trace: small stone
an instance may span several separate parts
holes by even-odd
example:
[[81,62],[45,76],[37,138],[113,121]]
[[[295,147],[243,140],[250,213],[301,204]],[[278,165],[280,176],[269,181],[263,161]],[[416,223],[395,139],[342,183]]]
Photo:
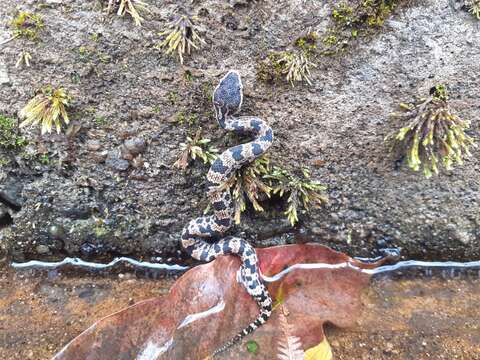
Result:
[[50,252],[50,250],[48,246],[42,244],[37,246],[36,247],[35,249],[38,254],[41,255],[49,254]]
[[138,168],[142,168],[144,163],[144,161],[141,155],[140,155],[133,159],[132,163],[133,167]]
[[58,225],[53,225],[48,228],[48,230],[49,234],[55,239],[64,239],[65,235],[65,231],[63,227]]
[[124,145],[120,146],[120,151],[121,157],[122,159],[130,161],[133,160],[134,156],[126,147],[127,146]]
[[88,140],[86,144],[88,150],[91,151],[98,151],[101,147],[101,143],[97,140]]
[[392,343],[388,342],[385,345],[385,347],[383,351],[387,355],[392,353],[393,349],[393,347],[394,347]]
[[103,163],[107,157],[108,155],[108,151],[102,151],[100,152],[94,152],[90,155],[92,159],[98,163]]
[[145,151],[146,147],[146,143],[144,139],[140,138],[133,138],[125,141],[124,145],[128,152],[134,156],[138,155],[144,151]]
[[126,171],[129,167],[130,166],[128,161],[124,159],[120,159],[116,154],[109,153],[106,160],[105,159],[105,164],[112,169],[118,171]]
[[334,348],[338,348],[340,347],[340,343],[336,340],[334,340],[329,344]]
[[22,185],[20,182],[16,181],[17,182],[12,182],[4,186],[0,187],[0,197],[3,203],[9,207],[16,211],[20,210],[22,206],[23,200],[21,197]]
[[0,85],[6,85],[11,83],[7,69],[7,67],[5,63],[1,60],[0,61]]

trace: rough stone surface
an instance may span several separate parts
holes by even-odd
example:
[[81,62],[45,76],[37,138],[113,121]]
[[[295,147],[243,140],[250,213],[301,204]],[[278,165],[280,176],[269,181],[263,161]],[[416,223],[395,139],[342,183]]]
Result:
[[10,84],[10,80],[8,72],[7,67],[2,58],[0,58],[0,85],[6,85]]
[[[23,185],[21,210],[13,213],[14,225],[2,230],[2,242],[16,259],[38,257],[34,249],[40,243],[76,256],[84,243],[94,246],[93,254],[113,253],[176,257],[180,230],[191,219],[202,214],[207,204],[204,184],[207,167],[197,162],[184,173],[171,167],[179,154],[179,144],[199,126],[218,149],[238,144],[240,138],[225,134],[214,121],[209,94],[224,72],[234,67],[241,72],[245,88],[244,115],[257,115],[267,120],[275,130],[276,140],[270,154],[273,161],[283,166],[305,166],[311,168],[313,177],[328,185],[329,206],[302,217],[302,228],[316,240],[353,255],[370,256],[383,247],[401,247],[404,257],[432,259],[478,259],[480,255],[480,157],[477,150],[464,166],[427,181],[387,156],[382,138],[396,126],[388,117],[398,103],[426,93],[437,81],[449,84],[451,104],[461,117],[472,121],[471,136],[479,137],[480,22],[447,1],[413,2],[400,6],[378,34],[357,43],[344,56],[319,58],[312,74],[313,86],[261,83],[255,79],[255,64],[270,49],[284,49],[309,27],[324,34],[333,2],[269,0],[234,6],[222,1],[197,2],[186,7],[190,13],[199,15],[207,45],[187,58],[183,68],[173,59],[155,50],[159,32],[177,4],[149,1],[152,12],[142,29],[137,28],[126,18],[111,17],[106,20],[95,2],[68,1],[36,9],[45,18],[46,28],[41,32],[42,45],[28,44],[33,60],[32,68],[14,69],[19,51],[27,45],[22,39],[3,46],[2,54],[12,86],[0,86],[0,112],[14,116],[38,88],[47,83],[62,84],[74,97],[72,115],[83,127],[73,140],[57,134],[39,140],[36,128],[22,130],[38,154],[48,151],[49,164],[39,162],[36,155],[15,154],[0,176],[1,183],[13,180]],[[271,204],[263,214],[245,213],[241,226],[234,231],[260,246],[293,241],[279,204]],[[131,164],[117,153],[126,140],[140,137],[148,144],[139,160]],[[18,5],[33,11],[36,2],[11,1],[0,9],[3,27]],[[195,126],[171,122],[181,112],[199,117]],[[64,240],[53,239],[48,230],[51,225],[63,226],[66,235]],[[78,51],[81,46],[93,48],[91,57],[82,58]],[[93,144],[100,144],[102,153],[91,151]]]

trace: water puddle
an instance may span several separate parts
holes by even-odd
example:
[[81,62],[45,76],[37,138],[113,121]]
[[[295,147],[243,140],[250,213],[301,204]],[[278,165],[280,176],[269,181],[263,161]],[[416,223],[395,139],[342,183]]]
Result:
[[[263,276],[266,283],[276,283],[295,271],[350,269],[373,276],[368,288],[362,296],[363,309],[361,317],[353,328],[344,329],[328,326],[325,333],[334,353],[334,359],[352,359],[352,353],[359,360],[381,359],[480,359],[480,307],[480,261],[464,262],[431,262],[410,260],[384,265],[371,269],[360,269],[353,260],[335,264],[315,263],[298,263],[269,276]],[[57,262],[31,261],[23,263],[12,263],[10,268],[0,273],[0,359],[49,359],[79,334],[100,318],[140,301],[164,295],[174,282],[173,278],[151,281],[159,278],[151,274],[179,274],[190,268],[184,265],[147,262],[121,256],[107,263],[88,262],[78,258],[68,258]],[[205,321],[225,311],[225,301],[221,298],[204,310],[188,315],[176,327],[182,331],[198,322]],[[173,339],[159,343],[153,337],[134,358],[143,360],[159,358],[173,347]],[[379,259],[361,259],[375,261]]]
[[12,262],[11,265],[14,269],[56,269],[68,265],[75,267],[79,267],[87,269],[102,270],[113,268],[118,264],[126,263],[142,269],[162,270],[171,271],[185,271],[190,267],[174,264],[154,263],[150,262],[140,261],[127,257],[121,257],[113,259],[111,262],[107,263],[87,262],[79,258],[72,258],[68,257],[58,262],[50,262],[34,260],[22,263],[18,262]]

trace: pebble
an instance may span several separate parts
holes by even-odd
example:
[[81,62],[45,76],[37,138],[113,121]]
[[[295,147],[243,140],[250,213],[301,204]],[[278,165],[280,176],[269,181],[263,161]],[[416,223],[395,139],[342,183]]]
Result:
[[145,151],[146,147],[146,143],[144,139],[140,138],[136,137],[138,138],[134,138],[126,140],[124,144],[125,147],[131,155],[135,156]]
[[0,61],[0,85],[6,85],[11,83],[7,69],[7,67],[5,63],[1,60]]
[[101,147],[101,143],[97,140],[88,140],[86,144],[88,150],[91,151],[98,151]]
[[63,227],[58,225],[51,225],[48,229],[48,233],[55,239],[63,239],[65,236],[65,231]]
[[119,158],[115,153],[109,153],[106,160],[105,159],[105,164],[112,169],[118,171],[126,171],[129,167],[130,165],[128,161],[124,159]]
[[49,254],[50,252],[50,250],[48,246],[41,244],[39,245],[37,245],[35,249],[38,254],[41,255]]

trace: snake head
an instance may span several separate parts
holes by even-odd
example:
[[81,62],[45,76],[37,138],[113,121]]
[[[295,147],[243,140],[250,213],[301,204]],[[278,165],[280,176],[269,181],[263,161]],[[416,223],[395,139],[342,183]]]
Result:
[[213,103],[215,110],[217,119],[220,125],[223,127],[227,115],[231,115],[234,114],[240,110],[243,98],[242,88],[243,87],[239,73],[234,70],[230,70],[220,81],[213,94]]

